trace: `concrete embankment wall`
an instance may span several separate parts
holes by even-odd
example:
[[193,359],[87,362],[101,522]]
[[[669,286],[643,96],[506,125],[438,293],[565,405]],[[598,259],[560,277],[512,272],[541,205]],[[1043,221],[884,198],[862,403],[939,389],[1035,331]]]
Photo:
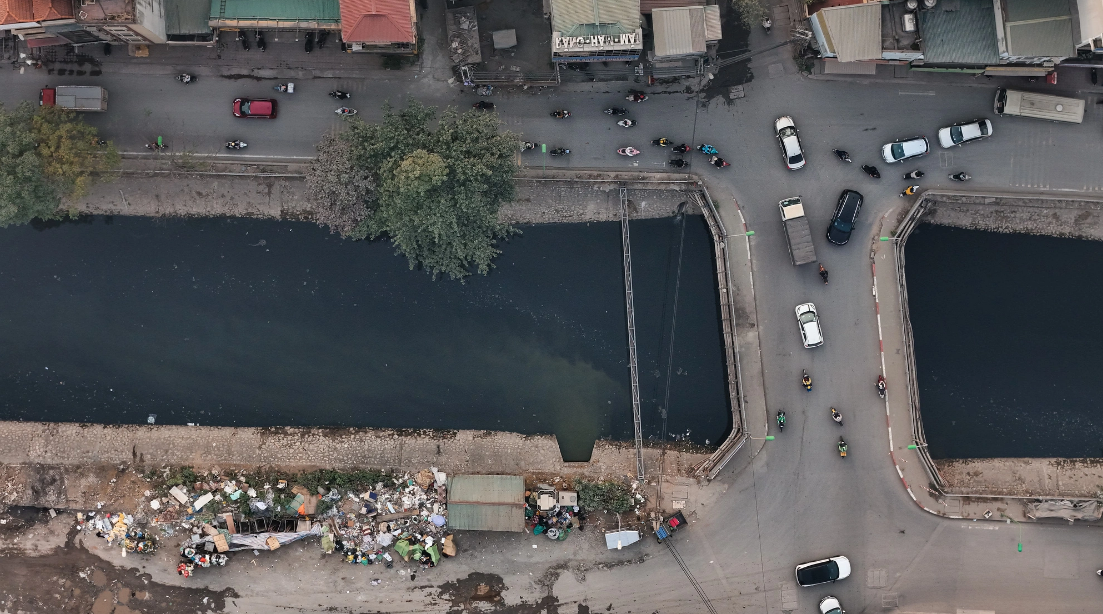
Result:
[[933,461],[946,484],[945,488],[948,492],[970,495],[1012,496],[1047,498],[1103,498],[1103,459],[1095,458],[1076,459],[1054,458],[996,458],[992,459],[957,459],[939,460]]
[[[112,497],[108,483],[153,467],[189,465],[197,469],[252,469],[277,466],[282,470],[381,468],[406,472],[434,466],[447,473],[504,474],[578,476],[593,479],[635,477],[635,449],[631,444],[597,441],[590,463],[568,463],[563,461],[554,435],[527,436],[509,432],[304,428],[255,428],[0,422],[0,504],[46,506],[69,508],[94,508],[98,502]],[[675,476],[691,475],[693,466],[709,458],[707,454],[667,451],[663,473]],[[649,476],[658,474],[659,449],[644,449],[644,459]],[[120,497],[127,490],[120,485]]]

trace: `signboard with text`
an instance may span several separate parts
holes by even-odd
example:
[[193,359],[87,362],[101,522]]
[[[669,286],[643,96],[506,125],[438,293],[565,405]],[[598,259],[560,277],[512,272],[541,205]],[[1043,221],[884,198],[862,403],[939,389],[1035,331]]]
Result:
[[638,29],[634,32],[621,34],[579,36],[563,36],[558,32],[553,32],[553,54],[571,54],[615,51],[642,50],[642,29]]

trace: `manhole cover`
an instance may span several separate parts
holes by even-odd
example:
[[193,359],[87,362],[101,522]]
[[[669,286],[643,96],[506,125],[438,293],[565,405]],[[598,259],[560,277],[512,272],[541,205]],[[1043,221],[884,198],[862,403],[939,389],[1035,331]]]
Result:
[[795,583],[791,582],[783,582],[785,583],[780,583],[782,604],[781,609],[786,610],[797,610],[799,606],[798,598]]
[[883,588],[888,585],[887,578],[887,570],[883,568],[872,568],[867,571],[867,588]]
[[899,597],[898,593],[882,593],[882,608],[899,608]]
[[729,98],[733,100],[738,99],[745,97],[745,93],[743,85],[737,85],[729,88]]

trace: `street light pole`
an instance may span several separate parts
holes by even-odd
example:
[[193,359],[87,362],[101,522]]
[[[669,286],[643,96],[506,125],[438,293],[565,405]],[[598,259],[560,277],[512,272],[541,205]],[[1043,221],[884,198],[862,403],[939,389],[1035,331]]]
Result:
[[1019,535],[1017,547],[1017,551],[1021,553],[1023,548],[1022,543],[1022,525],[1016,520],[1012,518],[1001,512],[1000,515],[1007,520],[1008,523],[1015,522],[1019,529]]

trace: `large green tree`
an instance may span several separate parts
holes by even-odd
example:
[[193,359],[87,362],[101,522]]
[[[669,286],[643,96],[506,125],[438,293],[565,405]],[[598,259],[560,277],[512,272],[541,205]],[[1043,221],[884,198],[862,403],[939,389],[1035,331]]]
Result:
[[[473,111],[461,113],[449,107],[438,116],[435,109],[413,102],[399,111],[386,107],[382,121],[373,124],[354,119],[340,138],[345,142],[350,166],[370,171],[374,179],[374,190],[370,198],[358,190],[353,198],[364,197],[364,218],[346,235],[356,238],[390,238],[397,251],[409,259],[411,268],[420,267],[434,275],[447,274],[453,279],[462,279],[474,269],[485,275],[499,252],[497,242],[515,231],[498,220],[500,205],[514,197],[513,177],[516,170],[517,135],[500,130],[497,115]],[[334,162],[326,169],[343,168],[344,162]]]
[[96,129],[87,125],[73,112],[48,106],[36,110],[24,102],[11,112],[0,107],[0,227],[28,222],[35,218],[52,219],[60,216],[59,208],[64,198],[78,198],[86,193],[91,183],[118,164],[118,154],[112,146],[99,147]]

